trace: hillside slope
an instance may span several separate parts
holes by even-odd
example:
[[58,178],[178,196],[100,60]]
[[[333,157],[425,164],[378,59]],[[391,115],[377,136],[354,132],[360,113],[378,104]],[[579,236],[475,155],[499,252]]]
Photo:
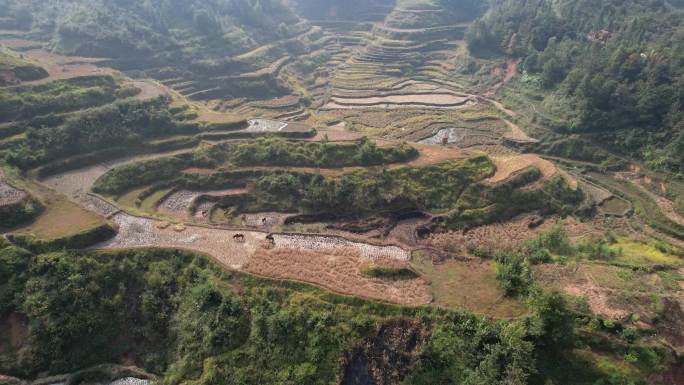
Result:
[[684,167],[684,11],[673,9],[668,3],[661,1],[630,0],[625,2],[545,0],[540,2],[497,0],[490,11],[470,27],[467,36],[469,47],[474,53],[512,56],[520,59],[526,87],[538,88],[546,96],[541,111],[551,117],[550,125],[557,131],[564,133],[579,133],[592,138],[611,150],[646,161],[654,168],[682,174]]
[[21,30],[21,37],[49,42],[50,48],[62,54],[111,58],[111,65],[121,70],[136,71],[139,76],[151,76],[159,79],[184,78],[186,82],[198,82],[197,90],[208,89],[210,83],[221,93],[228,93],[233,84],[217,85],[208,79],[218,74],[250,72],[257,70],[266,63],[234,60],[235,56],[268,43],[290,38],[306,30],[295,15],[278,0],[253,2],[245,0],[198,1],[158,0],[146,2],[87,0],[64,2],[9,0],[0,9],[0,28]]

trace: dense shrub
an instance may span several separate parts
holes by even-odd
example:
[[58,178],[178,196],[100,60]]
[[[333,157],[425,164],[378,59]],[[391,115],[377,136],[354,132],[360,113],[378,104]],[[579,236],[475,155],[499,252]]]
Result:
[[36,116],[52,113],[63,113],[106,104],[114,101],[120,88],[111,76],[92,76],[51,82],[44,85],[15,87],[11,89],[0,89],[0,122],[32,118]]
[[167,108],[167,101],[160,99],[145,102],[132,100],[124,101],[78,113],[66,120],[63,124],[52,127],[31,127],[26,130],[26,139],[7,149],[5,157],[9,162],[22,167],[29,167],[72,154],[81,154],[102,149],[126,145],[137,145],[144,139],[167,135],[180,132],[179,126],[177,126]]
[[10,229],[30,221],[39,215],[45,207],[37,200],[29,197],[19,202],[13,204],[0,206],[0,230],[6,229]]
[[543,233],[536,237],[530,239],[525,242],[523,248],[531,263],[534,264],[550,262],[552,253],[561,256],[570,256],[574,254],[574,250],[569,238],[562,224],[557,223],[547,232]]
[[[5,246],[0,251],[0,279],[8,284],[0,285],[0,312],[15,311],[28,317],[28,338],[21,350],[0,350],[0,372],[28,377],[39,372],[63,373],[98,363],[118,360],[124,352],[135,354],[138,365],[163,377],[165,383],[228,384],[327,384],[335,382],[342,356],[364,338],[375,335],[377,326],[401,316],[432,323],[435,329],[412,370],[411,383],[458,383],[523,384],[533,369],[532,346],[519,326],[493,322],[470,315],[429,309],[410,309],[336,296],[304,285],[277,283],[221,272],[205,259],[181,252],[143,250],[103,254],[85,253],[59,253],[31,255],[19,249]],[[4,339],[6,330],[0,328],[0,337]]]
[[[96,182],[94,189],[98,192],[108,194],[120,193],[130,188],[179,176],[179,172],[183,169],[193,167],[204,167],[217,168],[235,166],[260,166],[331,167],[368,166],[408,161],[417,155],[415,148],[404,144],[394,147],[378,147],[371,142],[365,141],[359,144],[337,144],[314,142],[295,142],[275,137],[262,137],[253,141],[225,143],[201,148],[190,154],[185,154],[128,164],[115,168],[104,175]],[[278,182],[264,182],[262,186],[270,184],[277,189]],[[208,187],[207,183],[218,184],[206,181],[204,188]]]
[[530,264],[526,258],[522,254],[509,253],[495,254],[496,268],[496,277],[499,284],[506,296],[523,296],[527,294],[532,284],[532,276]]

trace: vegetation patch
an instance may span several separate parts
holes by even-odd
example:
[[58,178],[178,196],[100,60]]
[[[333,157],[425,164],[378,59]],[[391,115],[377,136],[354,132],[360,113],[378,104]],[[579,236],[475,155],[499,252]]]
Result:
[[396,266],[391,266],[391,264],[376,263],[362,268],[363,275],[369,276],[367,277],[391,280],[401,280],[414,279],[418,277],[417,273],[408,267]]
[[379,147],[372,142],[364,140],[358,143],[342,144],[319,142],[292,142],[276,137],[268,137],[242,143],[227,143],[201,148],[192,153],[160,158],[119,166],[108,172],[95,183],[94,190],[106,194],[119,194],[131,188],[177,177],[181,170],[193,167],[206,168],[227,168],[233,166],[275,166],[320,167],[325,168],[355,166],[369,166],[405,162],[419,155],[416,149],[406,144],[394,147]]
[[0,89],[0,122],[6,122],[16,120],[24,120],[42,115],[72,112],[111,103],[119,97],[134,95],[139,90],[123,88],[112,76],[89,76],[57,81],[41,85],[16,87],[9,89]]

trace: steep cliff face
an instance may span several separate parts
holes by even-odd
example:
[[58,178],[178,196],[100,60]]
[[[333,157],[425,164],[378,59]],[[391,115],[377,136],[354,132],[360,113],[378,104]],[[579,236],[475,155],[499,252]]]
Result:
[[349,352],[342,365],[340,385],[388,385],[400,383],[408,373],[411,366],[415,359],[416,355],[429,333],[428,326],[420,321],[403,319],[396,319],[388,322],[381,326],[376,336],[367,339],[358,345]]

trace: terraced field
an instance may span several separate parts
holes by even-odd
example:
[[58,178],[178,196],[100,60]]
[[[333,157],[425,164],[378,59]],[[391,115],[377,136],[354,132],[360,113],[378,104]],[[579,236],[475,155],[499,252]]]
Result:
[[[195,131],[165,138],[156,138],[140,148],[145,155],[115,156],[100,162],[101,155],[62,161],[74,170],[63,172],[56,166],[39,168],[36,174],[48,176],[40,182],[80,207],[109,219],[118,226],[117,236],[99,245],[109,248],[136,247],[177,247],[207,253],[226,266],[241,270],[262,247],[293,248],[316,254],[329,254],[336,248],[361,250],[358,259],[408,259],[411,250],[421,246],[417,237],[391,237],[393,227],[403,225],[382,210],[397,210],[392,202],[378,203],[383,209],[370,215],[380,217],[369,226],[355,213],[318,215],[299,203],[311,200],[301,188],[273,201],[279,192],[273,183],[284,174],[289,178],[314,178],[323,175],[331,185],[364,172],[363,158],[352,167],[339,168],[332,159],[326,167],[311,161],[294,167],[279,163],[282,156],[277,147],[269,148],[269,163],[237,166],[229,161],[215,164],[204,152],[221,154],[221,143],[249,141],[258,136],[280,135],[292,139],[303,139],[332,148],[345,141],[365,143],[364,136],[377,140],[381,148],[390,150],[404,141],[412,142],[418,156],[388,165],[393,173],[418,172],[453,162],[468,162],[479,150],[494,155],[495,173],[483,179],[488,188],[520,183],[516,178],[535,168],[541,175],[523,183],[521,195],[545,185],[561,172],[551,163],[532,155],[519,155],[506,144],[534,141],[509,119],[515,114],[494,100],[477,95],[450,80],[457,69],[452,66],[469,17],[452,8],[448,16],[428,1],[397,5],[384,2],[369,4],[370,13],[331,16],[326,22],[312,14],[293,37],[257,47],[236,56],[240,73],[217,75],[208,80],[164,76],[149,72],[160,81],[126,79],[126,74],[101,66],[105,59],[74,58],[43,52],[35,42],[7,39],[3,42],[45,68],[49,76],[35,82],[42,84],[88,76],[110,75],[135,90],[134,98],[141,101],[167,99],[185,125],[196,124]],[[350,233],[340,229],[362,228],[372,233],[385,226],[385,234],[378,241],[402,246],[379,246],[308,234],[274,236],[271,247],[260,229],[313,228],[348,237],[364,239],[363,233]],[[232,95],[226,89],[241,83],[271,85],[277,95],[263,93]],[[414,209],[430,212],[428,220],[449,208],[448,203],[423,204],[419,198]],[[99,184],[115,182],[124,187],[108,192],[106,199],[92,192]],[[306,47],[306,55],[294,54],[280,47],[296,42]],[[143,149],[153,143],[163,151]],[[111,179],[128,167],[121,180]],[[565,180],[576,188],[576,182],[569,176]],[[471,202],[473,209],[479,205],[495,203]],[[164,151],[168,142],[178,147]],[[244,244],[232,237],[244,235]],[[155,166],[166,171],[154,175]],[[248,116],[250,120],[239,120],[236,116]],[[411,222],[415,232],[420,223]],[[286,274],[279,278],[297,278]]]
[[[463,40],[465,30],[478,14],[450,2],[372,0],[355,9],[326,8],[324,3],[299,10],[301,19],[287,27],[282,40],[249,41],[244,52],[234,52],[226,62],[193,62],[194,68],[127,66],[120,59],[65,56],[45,51],[47,42],[26,41],[9,32],[0,39],[13,58],[45,69],[45,76],[27,81],[7,75],[0,91],[0,152],[7,177],[0,173],[0,212],[16,218],[0,225],[8,241],[37,253],[68,249],[115,250],[158,248],[186,250],[206,255],[225,269],[263,278],[309,284],[340,294],[389,303],[466,310],[489,317],[510,319],[529,314],[527,301],[506,291],[501,276],[508,256],[520,258],[519,274],[545,289],[581,298],[571,302],[576,313],[620,323],[620,328],[642,330],[644,335],[661,331],[667,344],[684,350],[682,333],[662,325],[664,304],[675,310],[682,308],[684,220],[677,184],[631,169],[608,169],[606,165],[541,155],[543,145],[555,145],[541,119],[504,103],[500,92],[521,74],[514,59],[499,62],[477,59],[483,69],[474,75],[462,67],[469,58]],[[132,377],[114,384],[147,384]],[[549,246],[548,237],[563,244],[561,249]]]

